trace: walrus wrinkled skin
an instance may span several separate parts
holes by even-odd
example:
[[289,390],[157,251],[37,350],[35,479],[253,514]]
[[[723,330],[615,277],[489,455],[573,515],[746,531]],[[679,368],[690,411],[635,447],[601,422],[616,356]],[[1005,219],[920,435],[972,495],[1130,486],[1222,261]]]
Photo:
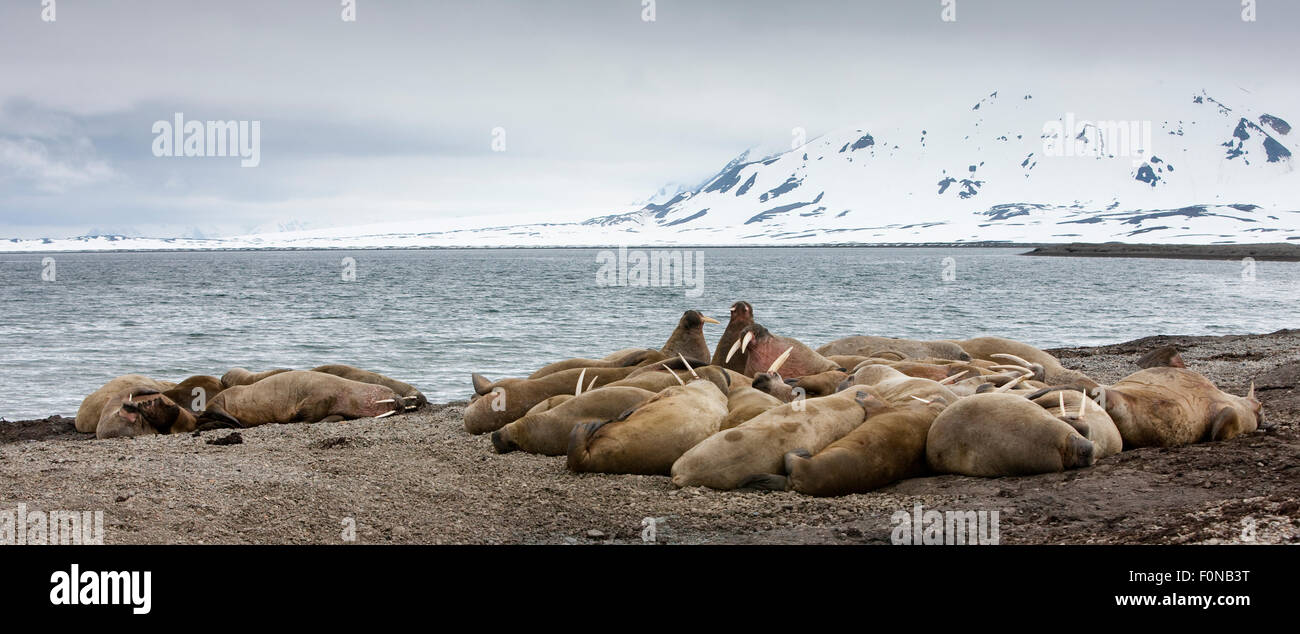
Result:
[[84,399],[76,415],[75,426],[77,430],[86,433],[94,432],[97,438],[127,437],[193,431],[195,427],[195,416],[166,396],[164,392],[175,388],[177,384],[153,380],[145,376],[132,374],[114,378]]
[[580,424],[572,429],[568,449],[567,467],[575,472],[621,473],[651,475],[668,475],[675,461],[685,452],[718,431],[728,413],[726,394],[710,381],[697,379],[684,386],[671,387],[655,395],[618,420]]
[[1054,416],[1042,407],[1018,395],[991,393],[968,396],[949,406],[935,419],[928,432],[926,443],[927,464],[936,472],[986,477],[1013,476],[1057,472],[1092,465],[1095,458],[1095,446],[1070,425]]
[[1046,388],[1025,397],[1046,409],[1053,415],[1075,428],[1078,432],[1094,444],[1094,459],[1099,460],[1117,454],[1123,449],[1123,441],[1116,425],[1109,415],[1087,395],[1075,388]]
[[720,430],[730,429],[750,420],[759,415],[775,407],[782,405],[783,401],[767,393],[748,385],[734,383],[728,394],[728,414],[720,426]]
[[[743,301],[737,301],[731,307],[729,320],[723,333],[717,344],[711,361],[712,365],[723,366],[730,370],[743,374],[748,356],[746,352],[737,351],[731,355],[732,346],[741,338],[743,330],[754,323],[753,306],[747,302]],[[732,358],[727,360],[730,353]]]
[[251,384],[228,388],[212,399],[200,420],[200,426],[227,426],[250,427],[266,424],[311,423],[326,421],[338,421],[400,413],[405,409],[402,397],[387,386],[350,380],[327,373],[300,370],[280,373]]
[[164,396],[196,416],[202,413],[206,406],[207,401],[225,389],[224,384],[216,377],[204,375],[196,375],[186,379],[172,388],[163,392]]
[[639,368],[633,367],[614,368],[574,368],[557,372],[537,379],[506,378],[493,382],[477,374],[473,374],[472,378],[476,394],[465,409],[463,419],[466,430],[473,434],[480,434],[492,432],[522,417],[534,406],[550,397],[565,393],[579,392],[577,384],[581,376],[583,383],[581,390],[585,392],[592,387],[600,387],[626,377]]
[[968,361],[972,357],[959,345],[950,341],[923,341],[875,336],[852,336],[835,340],[818,348],[817,352],[823,356],[838,355],[847,355],[888,358],[883,356],[891,353],[900,360],[928,358],[937,358],[961,361]]
[[705,316],[694,310],[688,310],[681,317],[677,326],[661,350],[662,354],[668,359],[682,355],[692,364],[701,366],[708,365],[711,358],[703,330],[704,323],[719,324],[718,320]]
[[1139,371],[1102,390],[1102,403],[1118,429],[1126,448],[1157,446],[1165,447],[1185,445],[1199,442],[1224,440],[1256,431],[1262,416],[1260,402],[1254,397],[1253,390],[1245,397],[1238,397],[1219,390],[1209,379],[1191,370],[1172,367],[1157,367]]
[[655,396],[654,392],[639,388],[610,385],[578,395],[563,395],[547,399],[544,403],[562,398],[558,405],[539,411],[537,406],[523,417],[506,425],[491,434],[491,439],[497,453],[506,453],[517,450],[542,455],[565,455],[568,451],[570,436],[575,426],[587,423],[598,423],[616,419]]
[[954,341],[976,359],[1006,363],[1006,359],[998,359],[995,355],[1013,355],[1029,362],[1036,367],[1030,368],[1036,372],[1034,378],[1051,386],[1070,385],[1091,389],[1099,387],[1098,383],[1080,372],[1064,368],[1055,357],[1044,351],[1025,343],[1000,337],[978,337],[970,339]]
[[255,373],[243,368],[234,368],[225,373],[221,378],[221,383],[227,388],[243,385],[249,385],[271,376],[291,371],[290,369],[285,368],[281,368],[269,370],[263,372]]
[[867,400],[873,398],[867,388],[855,387],[830,396],[796,401],[773,408],[732,429],[715,433],[682,455],[671,467],[672,482],[676,487],[703,486],[723,490],[735,489],[757,476],[783,473],[784,453],[801,448],[815,453],[853,430],[865,420]]
[[921,476],[928,472],[925,450],[928,431],[935,418],[946,408],[947,403],[937,400],[927,404],[914,401],[910,404],[867,407],[867,419],[860,426],[814,455],[805,450],[797,450],[787,453],[784,460],[785,478],[773,477],[770,488],[788,488],[805,494],[817,496],[837,496],[871,491],[902,479]]
[[767,372],[775,361],[789,351],[789,355],[780,367],[780,374],[785,378],[797,378],[832,370],[844,370],[839,365],[819,354],[794,338],[777,336],[760,324],[754,323],[742,331],[740,352],[748,352],[744,374],[750,377],[756,377],[759,373]]
[[791,402],[795,397],[812,398],[826,396],[837,392],[849,375],[839,369],[835,369],[794,379],[784,379],[778,374],[764,372],[755,376],[752,385],[756,389],[764,392],[786,403]]
[[956,402],[959,398],[949,387],[934,380],[909,376],[885,365],[872,365],[861,368],[850,377],[845,388],[853,386],[867,386],[872,388],[872,394],[890,404],[905,405],[918,400],[932,401],[938,399],[948,403]]
[[661,351],[646,349],[636,349],[634,350],[623,350],[602,359],[573,358],[551,363],[530,374],[527,378],[536,379],[561,371],[576,368],[595,368],[640,366],[667,358]]
[[417,409],[428,404],[427,398],[416,388],[408,384],[381,374],[342,364],[330,364],[316,367],[311,371],[324,373],[359,382],[382,385],[392,390],[400,396],[405,397],[407,409]]

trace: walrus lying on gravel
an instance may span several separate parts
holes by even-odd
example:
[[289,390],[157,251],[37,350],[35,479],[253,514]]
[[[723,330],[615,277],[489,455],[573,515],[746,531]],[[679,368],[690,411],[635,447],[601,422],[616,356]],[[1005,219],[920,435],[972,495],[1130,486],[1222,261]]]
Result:
[[428,404],[427,398],[416,388],[408,384],[381,374],[342,364],[331,364],[315,367],[311,371],[324,373],[355,381],[385,386],[392,390],[400,396],[405,398],[409,410],[412,405],[417,409]]
[[1071,385],[1091,389],[1099,387],[1098,383],[1080,372],[1064,368],[1055,357],[1033,346],[1017,341],[1000,337],[979,337],[970,339],[954,341],[976,359],[1003,362],[1009,362],[1026,367],[1034,372],[1034,379],[1052,386],[1063,385]]
[[[463,419],[466,430],[475,435],[494,431],[522,417],[534,406],[550,397],[565,393],[573,393],[587,391],[628,377],[638,367],[621,367],[617,368],[571,368],[536,379],[507,378],[492,382],[478,374],[472,374],[475,395],[464,411]],[[581,381],[585,384],[579,389],[577,384]]]
[[874,336],[852,336],[839,339],[820,347],[816,351],[822,355],[850,355],[868,357],[887,358],[889,354],[900,360],[930,358],[940,358],[966,362],[972,358],[960,345],[951,341],[922,341]]
[[178,386],[174,383],[157,381],[141,375],[132,374],[114,378],[84,399],[75,418],[75,428],[82,433],[94,432],[98,438],[129,437],[145,435],[188,432],[195,430],[195,416],[187,409],[178,405],[163,393]]
[[1097,460],[1117,454],[1124,448],[1122,438],[1114,422],[1104,409],[1092,402],[1090,397],[1075,389],[1058,387],[1040,390],[1025,397],[1046,409],[1050,413],[1073,427],[1082,435],[1094,444],[1094,456]]
[[710,381],[696,378],[687,384],[666,389],[614,420],[586,423],[573,427],[569,440],[567,465],[570,470],[577,472],[623,473],[653,475],[668,475],[674,463],[684,453],[719,430],[728,413],[726,394]]
[[491,439],[494,447],[499,454],[517,450],[544,455],[565,455],[568,450],[570,435],[575,426],[587,423],[597,423],[616,419],[655,396],[654,392],[635,387],[617,386],[611,385],[577,395],[561,395],[542,402],[547,404],[555,399],[562,399],[558,405],[539,411],[536,407],[524,416],[491,433]]
[[292,371],[287,368],[281,368],[269,370],[263,372],[255,373],[243,368],[234,368],[225,373],[221,378],[221,383],[227,388],[244,385],[249,385],[271,376],[282,373]]
[[874,398],[867,388],[855,387],[827,397],[800,400],[773,408],[732,429],[715,433],[686,452],[671,466],[672,483],[677,487],[702,486],[725,490],[738,488],[755,476],[782,473],[784,453],[800,448],[816,452],[853,430],[865,420],[867,403]]
[[1191,370],[1173,367],[1155,367],[1137,372],[1108,387],[1102,388],[1101,401],[1123,438],[1125,448],[1156,446],[1176,446],[1205,441],[1227,440],[1236,436],[1256,431],[1262,416],[1260,402],[1255,398],[1253,384],[1247,397],[1238,397],[1219,390],[1209,379]]
[[927,464],[936,472],[988,477],[1029,475],[1090,466],[1095,461],[1095,446],[1072,426],[1052,415],[1049,411],[1019,395],[1000,393],[987,393],[965,397],[948,407],[936,417],[927,434],[926,445]]
[[267,424],[330,422],[369,417],[383,417],[415,408],[414,397],[404,397],[383,385],[355,381],[322,372],[308,371],[289,371],[265,378],[252,384],[232,387],[223,391],[211,400],[199,421],[200,427],[226,426],[249,427]]

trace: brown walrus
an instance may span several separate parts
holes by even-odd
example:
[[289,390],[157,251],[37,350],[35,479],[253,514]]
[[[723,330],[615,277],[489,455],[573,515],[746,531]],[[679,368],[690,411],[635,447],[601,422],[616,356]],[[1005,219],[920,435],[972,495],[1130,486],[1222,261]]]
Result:
[[249,385],[266,378],[272,376],[282,373],[292,371],[286,368],[281,368],[269,370],[263,372],[255,373],[243,368],[233,368],[221,377],[221,383],[227,388],[243,385]]
[[594,368],[640,366],[645,364],[663,360],[667,357],[660,351],[646,349],[635,349],[631,350],[622,350],[602,359],[573,358],[551,363],[530,374],[527,378],[532,379],[540,378],[561,371],[576,368]]
[[754,323],[743,330],[738,351],[748,353],[744,375],[754,377],[763,372],[772,371],[771,367],[780,359],[779,367],[783,378],[797,378],[836,369],[843,370],[839,365],[817,353],[794,338],[777,336],[760,324]]
[[835,369],[794,379],[783,380],[779,374],[771,372],[763,372],[754,377],[752,386],[786,403],[791,402],[795,397],[814,398],[836,393],[849,375],[839,369]]
[[202,413],[206,406],[207,401],[225,389],[224,384],[216,377],[204,375],[196,375],[186,379],[172,388],[163,392],[164,396],[196,416]]
[[324,373],[359,382],[382,385],[391,389],[400,396],[404,398],[407,409],[417,409],[428,404],[427,398],[416,388],[408,384],[381,374],[342,364],[332,364],[315,367],[311,371]]
[[614,420],[653,397],[655,393],[641,388],[610,385],[577,395],[563,395],[564,399],[557,405],[541,411],[535,408],[521,418],[506,425],[492,433],[491,440],[498,454],[517,450],[544,455],[563,455],[567,453],[572,430],[576,425]]
[[728,413],[726,394],[710,381],[697,379],[683,386],[671,387],[657,394],[617,420],[587,423],[573,427],[569,440],[567,466],[573,472],[586,472],[667,475],[678,458],[689,449],[718,431]]
[[405,410],[402,397],[387,386],[350,380],[327,373],[310,371],[289,371],[271,376],[251,384],[228,388],[212,399],[199,421],[200,427],[226,426],[249,427],[273,423],[281,424],[327,422],[369,417],[384,417]]
[[162,393],[175,388],[177,384],[157,381],[141,375],[132,374],[114,378],[84,399],[78,410],[75,420],[76,430],[87,433],[94,432],[98,438],[127,437],[193,431],[195,427],[195,416]]
[[1049,385],[1073,385],[1083,388],[1098,388],[1099,384],[1082,373],[1064,368],[1055,357],[1033,346],[1017,341],[1000,337],[978,337],[970,339],[954,341],[976,359],[988,360],[998,362],[1011,362],[1028,368],[1036,372],[1033,378]]
[[[574,368],[558,372],[536,379],[507,378],[492,382],[478,374],[471,375],[476,394],[465,409],[463,419],[466,430],[474,434],[488,433],[520,418],[536,405],[550,397],[565,393],[574,393],[605,385],[624,378],[639,368],[633,367],[615,368]],[[577,384],[580,380],[584,383],[579,391]]]
[[771,395],[748,385],[734,383],[728,393],[728,414],[720,426],[721,430],[731,429],[775,407],[782,405],[782,401]]
[[683,454],[671,467],[672,482],[677,487],[702,486],[724,490],[735,489],[756,476],[782,473],[785,452],[802,448],[815,453],[848,433],[862,423],[866,416],[865,401],[871,397],[867,388],[855,387],[830,396],[796,401],[773,408],[732,429],[717,432]]
[[717,320],[703,315],[696,310],[688,310],[681,317],[677,326],[661,350],[664,356],[670,358],[682,355],[693,364],[698,366],[707,365],[711,359],[703,330],[703,323],[720,324]]
[[1025,397],[1043,407],[1050,413],[1073,427],[1082,435],[1094,444],[1094,458],[1098,460],[1117,454],[1123,449],[1123,441],[1117,427],[1109,415],[1099,406],[1092,402],[1091,398],[1082,392],[1072,388],[1057,387],[1039,390]]
[[818,348],[817,353],[824,355],[850,355],[870,357],[879,357],[891,353],[900,360],[927,358],[938,358],[962,361],[968,361],[971,357],[961,346],[949,341],[924,341],[874,336],[852,336],[835,340]]
[[928,470],[925,452],[928,430],[935,418],[949,405],[941,399],[926,403],[914,401],[909,404],[891,405],[881,400],[871,399],[866,403],[867,417],[863,424],[815,454],[799,449],[787,453],[784,458],[785,476],[762,476],[750,482],[750,486],[780,490],[789,489],[814,496],[834,496],[867,492],[903,479],[924,475]]
[[712,359],[712,365],[721,366],[738,373],[744,373],[747,354],[732,350],[733,345],[739,340],[745,328],[754,323],[753,309],[752,305],[744,301],[737,301],[731,307],[729,320],[723,333],[717,344]]
[[958,398],[948,385],[935,380],[909,376],[889,366],[883,365],[869,365],[861,368],[846,380],[844,387],[859,385],[871,387],[874,395],[888,403],[898,405],[905,405],[918,400],[928,401],[938,399],[948,403],[956,402]]
[[936,472],[988,477],[1027,475],[1060,471],[1092,465],[1095,458],[1094,444],[1079,434],[1075,428],[1052,415],[1044,408],[1018,395],[1001,393],[988,393],[963,397],[936,417],[927,434],[926,455],[928,465]]
[[1142,369],[1157,367],[1170,367],[1185,368],[1186,366],[1177,347],[1173,346],[1165,346],[1151,351],[1145,354],[1137,360],[1137,365]]
[[1262,417],[1260,402],[1255,398],[1253,385],[1247,397],[1238,397],[1221,391],[1204,375],[1182,368],[1158,367],[1139,371],[1102,390],[1100,394],[1103,406],[1116,425],[1126,448],[1156,446],[1176,446],[1205,441],[1224,440],[1255,431]]

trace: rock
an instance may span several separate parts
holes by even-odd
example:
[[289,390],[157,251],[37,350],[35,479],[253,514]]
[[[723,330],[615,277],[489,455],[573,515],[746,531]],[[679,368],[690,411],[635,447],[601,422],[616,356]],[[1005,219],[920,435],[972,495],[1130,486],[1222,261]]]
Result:
[[243,440],[242,435],[238,432],[232,432],[221,438],[210,439],[206,441],[207,444],[220,446],[229,445],[242,444]]
[[606,535],[601,531],[596,529],[592,529],[587,531],[587,536],[591,538],[600,538]]

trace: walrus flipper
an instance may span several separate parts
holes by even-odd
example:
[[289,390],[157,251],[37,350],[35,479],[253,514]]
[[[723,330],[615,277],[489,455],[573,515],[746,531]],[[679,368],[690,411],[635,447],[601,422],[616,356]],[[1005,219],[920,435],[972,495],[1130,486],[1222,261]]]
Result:
[[773,474],[756,474],[743,481],[738,488],[743,489],[749,489],[773,491],[789,491],[790,485],[788,476]]
[[216,429],[239,428],[245,427],[239,420],[221,410],[217,409],[209,408],[197,419],[196,431],[206,431]]
[[1209,435],[1209,439],[1213,441],[1219,441],[1228,439],[1236,436],[1240,434],[1240,421],[1236,411],[1229,407],[1225,407],[1218,412],[1212,420]]

